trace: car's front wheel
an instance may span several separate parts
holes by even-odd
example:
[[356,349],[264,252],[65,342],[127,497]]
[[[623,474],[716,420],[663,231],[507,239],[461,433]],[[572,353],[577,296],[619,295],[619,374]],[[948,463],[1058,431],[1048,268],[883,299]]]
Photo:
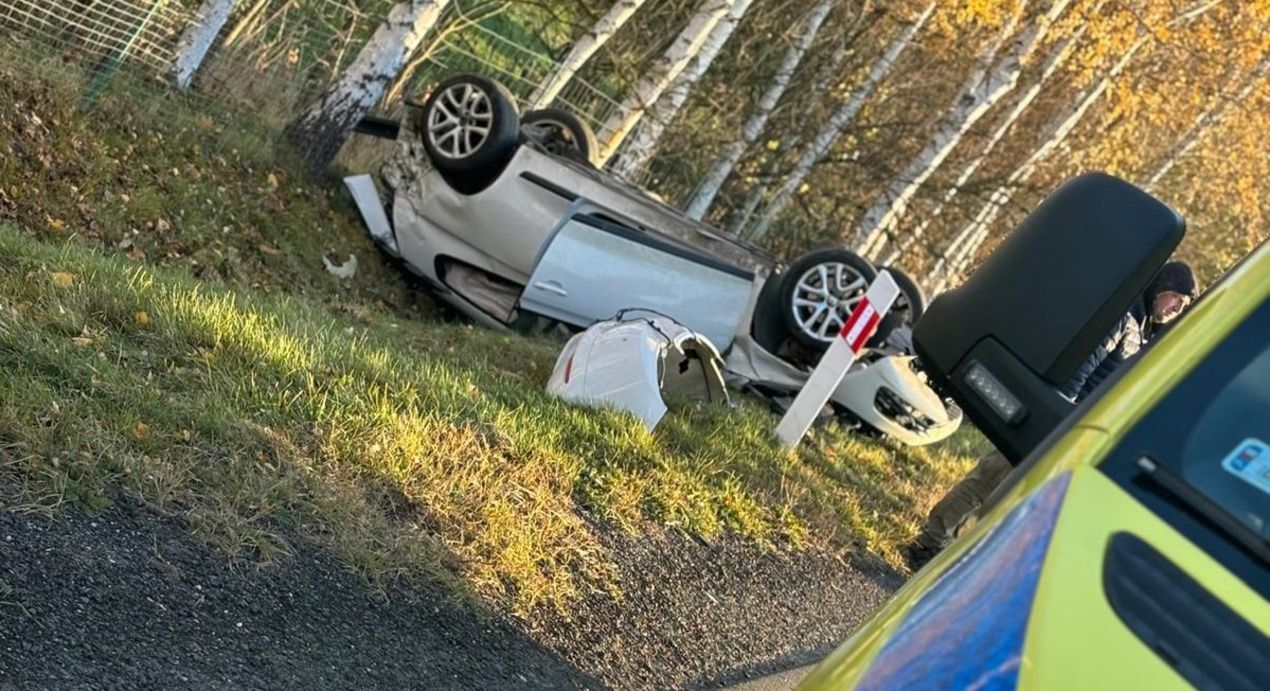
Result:
[[796,260],[786,271],[781,288],[782,311],[790,336],[803,345],[818,352],[825,350],[834,340],[876,276],[876,270],[867,260],[845,249],[834,248],[810,252]]
[[421,134],[425,150],[436,169],[458,190],[465,193],[473,193],[485,188],[494,181],[515,153],[519,134],[519,115],[513,98],[504,86],[493,80],[477,75],[464,74],[454,76],[438,84],[423,106]]

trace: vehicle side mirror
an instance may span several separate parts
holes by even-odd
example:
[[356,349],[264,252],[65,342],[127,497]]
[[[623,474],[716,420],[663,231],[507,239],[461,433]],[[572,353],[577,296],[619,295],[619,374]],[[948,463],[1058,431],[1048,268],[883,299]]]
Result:
[[1141,295],[1180,242],[1186,229],[1183,219],[1167,205],[1129,183],[1104,173],[1090,173],[1074,178],[1057,189],[1019,225],[962,285],[937,297],[914,328],[914,346],[931,377],[959,403],[968,416],[1013,463],[1023,460],[1074,408],[1058,392]]

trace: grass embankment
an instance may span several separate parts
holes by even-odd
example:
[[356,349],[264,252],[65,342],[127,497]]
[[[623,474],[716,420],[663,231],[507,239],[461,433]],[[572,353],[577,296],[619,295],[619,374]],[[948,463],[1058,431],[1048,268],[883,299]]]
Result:
[[[11,153],[0,160],[0,227],[0,508],[47,512],[69,504],[93,510],[123,491],[187,521],[193,532],[234,556],[268,561],[288,553],[290,536],[310,537],[375,582],[396,577],[438,579],[524,614],[546,604],[564,605],[582,590],[611,588],[609,561],[592,518],[636,530],[664,524],[705,537],[731,533],[770,545],[869,550],[893,562],[923,512],[966,463],[975,441],[969,434],[937,450],[899,450],[833,429],[818,432],[798,455],[783,454],[770,438],[776,420],[757,405],[678,409],[651,435],[629,416],[566,406],[541,392],[559,343],[499,334],[441,320],[371,249],[337,186],[306,179],[266,149],[234,148],[235,130],[175,101],[153,110],[108,98],[88,117],[74,112],[73,88],[0,75],[0,135]],[[359,255],[358,276],[342,283],[324,272],[320,257],[327,251]]]

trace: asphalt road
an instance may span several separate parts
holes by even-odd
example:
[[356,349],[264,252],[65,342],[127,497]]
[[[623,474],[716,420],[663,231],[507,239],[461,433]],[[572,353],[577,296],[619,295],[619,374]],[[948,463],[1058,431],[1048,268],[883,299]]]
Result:
[[300,555],[268,569],[234,567],[189,536],[179,524],[126,504],[98,516],[43,519],[0,512],[0,688],[116,689],[165,688],[227,689],[571,688],[600,686],[596,681],[506,624],[482,619],[452,603],[442,592],[396,591],[385,598],[366,587],[361,579],[319,552]]
[[841,640],[900,580],[892,573],[819,554],[766,552],[735,540],[709,545],[684,536],[606,537],[621,573],[622,599],[591,595],[565,617],[540,618],[532,630],[518,622],[472,613],[440,590],[395,588],[380,594],[322,551],[296,540],[297,554],[268,568],[234,565],[189,535],[180,522],[123,501],[95,517],[68,513],[52,520],[0,511],[0,688],[79,689],[194,688],[204,689],[489,688],[719,688],[814,662]]

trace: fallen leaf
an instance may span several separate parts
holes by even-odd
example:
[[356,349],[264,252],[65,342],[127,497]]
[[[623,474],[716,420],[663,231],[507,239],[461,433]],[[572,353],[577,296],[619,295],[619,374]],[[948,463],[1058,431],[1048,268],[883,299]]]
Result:
[[258,247],[261,252],[270,255],[277,255],[281,253],[281,248],[267,243],[261,243]]
[[93,339],[90,337],[82,336],[72,338],[72,342],[76,347],[80,348],[84,348],[89,346],[93,343]]
[[48,224],[51,229],[55,231],[59,231],[63,230],[65,226],[65,222],[61,219],[57,218],[50,218]]
[[53,272],[50,276],[52,281],[55,286],[64,288],[71,287],[75,282],[75,275],[67,272]]
[[144,439],[149,435],[150,429],[146,423],[142,422],[138,422],[133,426],[132,435],[135,440],[140,441]]
[[146,311],[138,311],[135,316],[135,322],[138,326],[145,327],[150,324],[150,319]]

